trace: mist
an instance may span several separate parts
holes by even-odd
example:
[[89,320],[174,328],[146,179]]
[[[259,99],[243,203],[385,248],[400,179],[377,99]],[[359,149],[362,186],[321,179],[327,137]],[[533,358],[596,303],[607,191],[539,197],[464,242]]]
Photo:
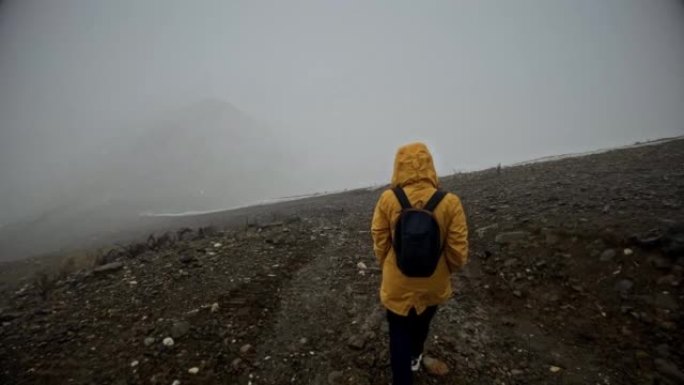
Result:
[[[21,233],[52,234],[60,228],[89,235],[104,220],[111,229],[121,227],[141,213],[222,209],[258,203],[275,198],[383,184],[389,181],[395,148],[415,139],[430,145],[440,174],[479,169],[557,154],[586,151],[684,134],[684,2],[672,0],[538,1],[370,2],[130,1],[103,2],[80,0],[40,1],[25,0],[0,2],[0,231],[16,229],[1,236],[0,258],[15,258],[39,249],[11,247],[20,224]],[[74,235],[64,233],[50,247],[64,246]],[[36,245],[35,236],[22,244]]]

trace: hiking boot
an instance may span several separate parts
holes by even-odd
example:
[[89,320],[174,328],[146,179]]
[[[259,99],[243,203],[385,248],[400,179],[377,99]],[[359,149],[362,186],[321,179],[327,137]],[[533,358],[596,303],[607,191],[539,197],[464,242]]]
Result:
[[412,358],[411,361],[411,369],[413,372],[417,372],[420,369],[422,361],[423,355],[421,354],[416,358]]

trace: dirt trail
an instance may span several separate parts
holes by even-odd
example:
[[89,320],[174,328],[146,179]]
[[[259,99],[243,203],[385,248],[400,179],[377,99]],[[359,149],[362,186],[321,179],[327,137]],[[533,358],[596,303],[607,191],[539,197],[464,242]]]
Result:
[[[373,257],[368,229],[373,206],[380,191],[358,191],[184,220],[173,223],[178,229],[191,223],[215,226],[171,237],[169,242],[148,242],[127,252],[111,253],[99,268],[32,282],[4,293],[9,302],[0,312],[0,384],[202,384],[387,384],[390,380],[386,322],[377,295],[381,274]],[[445,378],[418,374],[416,384],[684,384],[682,345],[683,248],[684,140],[572,159],[451,176],[442,180],[443,187],[462,196],[471,231],[471,260],[466,268],[453,277],[456,296],[438,310],[427,349],[447,362],[451,370]],[[173,338],[173,346],[165,346],[164,339]]]

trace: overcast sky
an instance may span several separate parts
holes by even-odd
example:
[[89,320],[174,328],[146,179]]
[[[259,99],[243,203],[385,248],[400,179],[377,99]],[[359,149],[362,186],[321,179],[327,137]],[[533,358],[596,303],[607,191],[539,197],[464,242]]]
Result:
[[[0,197],[0,212],[30,206],[31,193],[37,190],[49,195],[52,184],[65,180],[84,164],[97,163],[99,152],[110,143],[131,138],[156,120],[206,99],[225,101],[272,130],[286,147],[301,157],[284,192],[291,193],[354,187],[389,181],[395,147],[410,140],[427,141],[436,156],[440,174],[515,162],[547,155],[588,150],[684,134],[684,2],[672,0],[367,1],[300,1],[4,0],[0,6]],[[280,195],[272,191],[254,191],[254,201]]]

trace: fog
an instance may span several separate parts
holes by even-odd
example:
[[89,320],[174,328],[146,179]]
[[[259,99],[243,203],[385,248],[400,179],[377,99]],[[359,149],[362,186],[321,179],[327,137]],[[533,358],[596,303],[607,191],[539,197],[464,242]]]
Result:
[[[0,2],[0,232],[21,225],[22,233],[48,234],[58,227],[86,233],[84,217],[121,226],[138,213],[220,209],[256,203],[273,198],[381,184],[389,181],[395,147],[408,141],[423,140],[433,149],[439,174],[479,169],[551,155],[589,150],[684,134],[684,2],[672,0],[464,1],[417,2],[315,1],[168,1],[12,0]],[[14,236],[4,235],[5,259],[34,251],[27,248],[7,249]],[[66,235],[50,247],[58,247],[70,237]]]

